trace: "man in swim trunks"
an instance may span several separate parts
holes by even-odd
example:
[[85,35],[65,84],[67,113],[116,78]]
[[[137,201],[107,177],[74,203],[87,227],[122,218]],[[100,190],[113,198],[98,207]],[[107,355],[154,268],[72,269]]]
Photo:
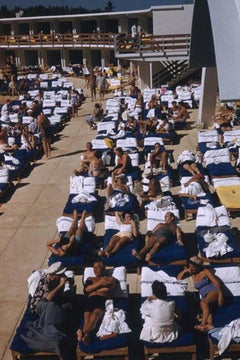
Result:
[[84,289],[87,298],[85,302],[84,313],[84,320],[83,329],[78,329],[77,334],[78,340],[83,342],[85,344],[90,344],[90,336],[97,326],[102,318],[104,314],[105,310],[105,302],[110,296],[117,283],[117,281],[114,277],[110,276],[104,276],[105,266],[102,261],[96,261],[93,266],[95,277],[91,277],[87,278]]
[[165,215],[165,223],[159,223],[151,232],[146,235],[145,241],[145,245],[138,253],[134,248],[131,253],[140,260],[146,254],[145,261],[150,261],[153,254],[155,253],[161,248],[170,244],[174,242],[176,237],[178,245],[183,246],[182,237],[182,233],[180,228],[175,222],[175,217],[173,213],[167,212]]

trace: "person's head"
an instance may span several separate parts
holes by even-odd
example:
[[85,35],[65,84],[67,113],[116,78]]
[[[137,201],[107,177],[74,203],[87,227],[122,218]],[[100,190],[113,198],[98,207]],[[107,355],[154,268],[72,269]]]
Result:
[[102,158],[102,154],[100,150],[98,150],[95,152],[95,156],[97,159],[101,159]]
[[201,258],[197,256],[194,256],[192,257],[188,260],[189,270],[191,274],[195,274],[201,271],[203,263],[202,259]]
[[130,212],[126,212],[128,211],[122,213],[122,219],[127,222],[131,220],[132,218],[132,213]]
[[24,125],[23,127],[23,131],[24,133],[28,133],[29,131],[28,125]]
[[66,269],[61,262],[57,262],[55,263],[54,263],[47,269],[47,273],[50,281],[53,282],[58,282],[62,276],[66,276],[64,274],[66,270]]
[[168,224],[172,223],[175,219],[175,215],[171,212],[166,212],[165,217],[165,223]]
[[154,150],[159,150],[161,146],[159,142],[155,143],[154,148],[156,149]]
[[87,150],[92,150],[92,143],[91,142],[87,142],[86,145]]
[[105,270],[105,266],[103,262],[101,260],[97,260],[99,261],[94,262],[93,267],[94,273],[96,277],[100,277],[103,276]]
[[117,147],[114,151],[117,156],[122,156],[123,155],[123,151],[122,148],[118,147]]
[[157,297],[157,298],[162,300],[166,300],[167,296],[167,289],[164,283],[161,282],[157,280],[155,280],[152,284],[152,291],[153,295]]

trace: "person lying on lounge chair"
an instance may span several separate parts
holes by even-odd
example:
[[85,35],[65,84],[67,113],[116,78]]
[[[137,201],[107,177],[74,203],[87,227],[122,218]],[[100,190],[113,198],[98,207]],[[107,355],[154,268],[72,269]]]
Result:
[[160,223],[150,232],[146,236],[145,241],[145,245],[138,253],[134,248],[131,253],[140,260],[142,260],[143,256],[146,255],[145,259],[148,263],[151,259],[152,255],[162,248],[174,242],[177,237],[177,244],[183,246],[181,229],[175,222],[175,217],[173,213],[167,212],[165,215],[165,223]]
[[[84,231],[86,231],[85,223],[85,219],[87,215],[86,209],[82,212],[81,221],[78,227],[78,214],[77,210],[73,210],[73,221],[69,230],[65,235],[61,236],[57,239],[48,241],[47,244],[48,249],[55,255],[60,257],[69,256],[73,256],[78,254],[80,249],[84,242]],[[59,244],[59,247],[55,247],[56,244]]]
[[117,280],[111,276],[105,276],[105,266],[102,261],[96,261],[93,266],[95,277],[91,277],[87,278],[85,285],[84,290],[86,297],[84,308],[84,321],[82,329],[78,329],[77,334],[78,341],[82,341],[86,345],[91,342],[91,335],[97,327],[103,317],[105,310],[105,304],[106,300],[110,298],[112,292],[117,284]]
[[138,227],[136,222],[132,217],[132,215],[128,212],[124,212],[121,216],[121,213],[117,212],[115,214],[117,222],[119,225],[119,232],[118,232],[114,235],[113,235],[104,251],[99,250],[98,255],[101,256],[109,257],[117,253],[119,249],[128,244],[129,244],[134,241],[134,238],[137,237],[138,233]]

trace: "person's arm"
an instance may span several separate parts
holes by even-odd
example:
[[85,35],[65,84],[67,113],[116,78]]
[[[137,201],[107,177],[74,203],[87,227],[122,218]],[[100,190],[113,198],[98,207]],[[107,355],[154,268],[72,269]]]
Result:
[[138,227],[136,221],[132,220],[131,222],[133,227],[133,231],[131,232],[133,232],[133,236],[136,237],[138,236]]
[[47,242],[47,246],[48,250],[52,252],[54,255],[59,256],[60,256],[60,257],[65,255],[64,250],[63,252],[61,248],[55,248],[54,244],[59,243],[59,240],[54,239],[56,240],[51,240]]
[[119,224],[117,225],[121,225],[122,224],[121,213],[116,211],[115,214],[117,223]]
[[177,224],[176,229],[177,245],[178,243],[181,247],[182,246],[184,245],[182,239],[182,233],[181,229]]
[[189,269],[190,268],[186,268],[183,270],[176,276],[177,280],[183,280],[190,277],[192,275]]
[[92,282],[91,278],[88,278],[86,282],[86,286],[84,287],[84,291],[88,294],[89,294],[97,290],[107,288],[105,289],[110,290],[115,286],[116,280],[116,279],[112,277],[105,276],[95,282]]
[[128,156],[125,152],[123,155],[123,161],[122,165],[120,169],[121,169],[121,172],[123,172],[126,168]]
[[47,301],[52,301],[59,292],[61,291],[65,284],[67,280],[67,278],[63,276],[60,279],[59,283],[54,289],[49,292],[44,296]]
[[218,304],[220,308],[223,304],[223,294],[220,282],[219,281],[213,273],[208,269],[204,269],[204,272],[205,274],[214,285],[216,286],[218,294]]

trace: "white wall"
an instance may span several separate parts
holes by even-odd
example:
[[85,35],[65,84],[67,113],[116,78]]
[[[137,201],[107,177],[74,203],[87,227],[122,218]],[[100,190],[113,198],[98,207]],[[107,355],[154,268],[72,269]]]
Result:
[[189,4],[190,5],[173,6],[169,7],[165,6],[159,7],[153,7],[153,35],[166,34],[182,34],[191,33],[191,29],[193,12],[193,5]]

